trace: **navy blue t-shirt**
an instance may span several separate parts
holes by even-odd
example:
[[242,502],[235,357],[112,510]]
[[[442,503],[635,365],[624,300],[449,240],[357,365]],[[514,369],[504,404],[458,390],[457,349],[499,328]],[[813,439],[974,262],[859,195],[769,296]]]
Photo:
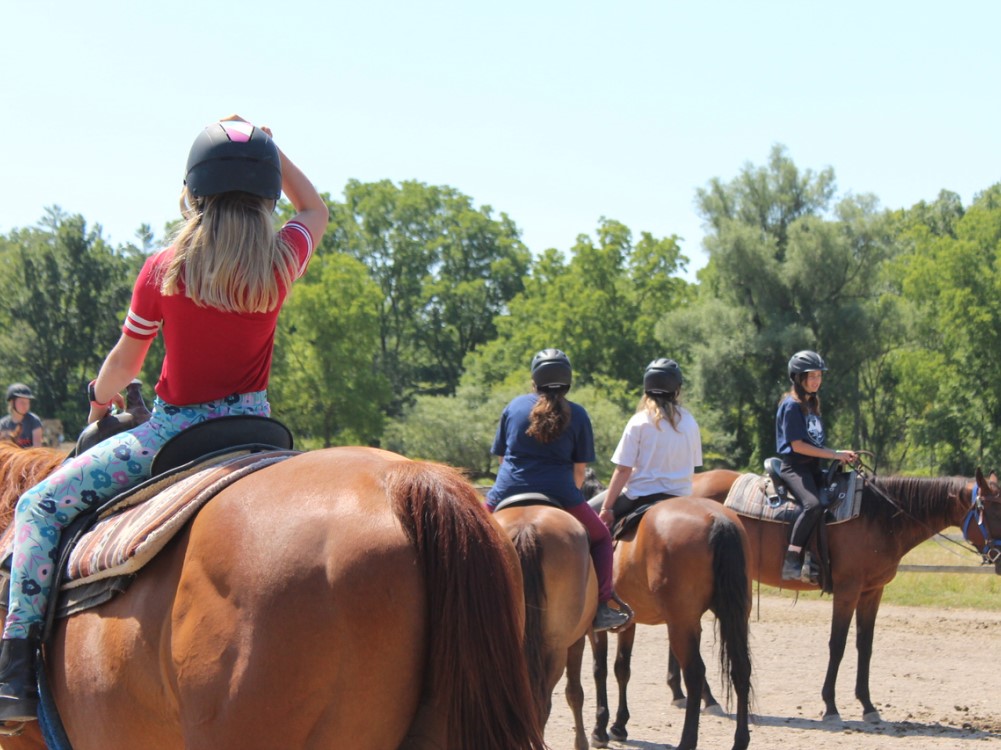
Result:
[[801,440],[823,449],[825,440],[824,428],[819,415],[812,413],[803,414],[801,403],[787,395],[779,405],[776,417],[776,449],[781,458],[791,464],[799,464],[820,461],[817,458],[795,453],[792,447],[792,441]]
[[594,462],[595,458],[592,426],[586,410],[578,404],[568,401],[571,411],[570,422],[562,434],[552,443],[545,444],[525,434],[530,424],[529,415],[539,397],[535,392],[519,396],[512,400],[503,411],[491,450],[492,454],[504,457],[496,482],[487,495],[489,505],[494,506],[505,497],[526,492],[542,493],[559,501],[567,508],[583,503],[585,498],[574,482],[574,464]]

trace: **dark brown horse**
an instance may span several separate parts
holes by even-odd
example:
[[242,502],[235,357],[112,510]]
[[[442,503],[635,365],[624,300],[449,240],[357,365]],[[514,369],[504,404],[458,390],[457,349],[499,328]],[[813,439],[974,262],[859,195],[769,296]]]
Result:
[[[1001,535],[1001,491],[994,473],[986,480],[979,471],[973,480],[958,478],[881,478],[866,484],[859,517],[827,528],[833,584],[833,605],[828,667],[822,691],[825,708],[824,720],[840,719],[835,699],[836,676],[845,650],[851,619],[855,616],[858,663],[855,694],[862,705],[864,721],[876,723],[881,718],[870,697],[869,676],[875,622],[884,587],[894,578],[901,559],[907,552],[947,527],[963,525],[968,515],[980,507],[984,525],[971,524],[966,537],[979,549],[986,549],[991,541],[985,537]],[[817,590],[817,585],[781,579],[781,567],[789,536],[789,525],[740,516],[751,545],[753,569],[759,582],[792,590]],[[695,475],[694,491],[723,503],[731,487],[741,475],[736,471],[716,470]]]
[[[523,604],[518,562],[511,543],[481,505],[473,488],[454,470],[370,448],[337,448],[300,454],[238,480],[214,497],[123,593],[101,606],[59,621],[47,651],[48,677],[74,750],[192,750],[353,747],[362,750],[393,750],[545,748],[522,648]],[[0,451],[0,465],[8,500],[59,462],[50,452]],[[33,721],[21,736],[1,739],[5,750],[45,747]]]
[[509,534],[520,559],[524,581],[526,613],[525,645],[530,677],[543,720],[547,721],[551,711],[552,693],[566,669],[577,670],[567,678],[566,697],[575,717],[575,750],[587,750],[588,744],[583,727],[583,691],[580,680],[580,670],[585,640],[598,604],[598,585],[590,554],[588,533],[582,525],[563,509],[542,505],[507,507],[497,511],[493,516]]
[[[709,609],[716,615],[719,634],[721,676],[737,697],[734,750],[743,750],[749,743],[748,714],[751,683],[751,663],[748,644],[751,579],[747,565],[749,547],[745,532],[733,512],[706,498],[682,497],[661,501],[644,515],[636,529],[616,543],[614,580],[616,592],[635,610],[635,623],[619,633],[614,671],[619,685],[619,707],[610,731],[612,739],[625,740],[628,735],[626,728],[629,714],[626,696],[636,624],[666,624],[671,652],[679,662],[689,694],[698,694],[705,684],[706,668],[700,653],[701,617]],[[606,690],[607,668],[607,634],[601,632],[592,640],[598,718],[591,740],[595,747],[607,746],[609,709]],[[699,701],[690,701],[686,707],[684,724],[678,750],[691,750],[698,745]]]

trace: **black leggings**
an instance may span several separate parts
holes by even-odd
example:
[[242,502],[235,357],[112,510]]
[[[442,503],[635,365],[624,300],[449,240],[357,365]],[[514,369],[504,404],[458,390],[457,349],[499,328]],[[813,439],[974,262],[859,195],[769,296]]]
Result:
[[820,499],[819,485],[816,467],[810,464],[795,466],[782,460],[780,472],[781,477],[790,488],[796,500],[801,504],[803,509],[794,524],[789,542],[791,546],[804,547],[823,511]]

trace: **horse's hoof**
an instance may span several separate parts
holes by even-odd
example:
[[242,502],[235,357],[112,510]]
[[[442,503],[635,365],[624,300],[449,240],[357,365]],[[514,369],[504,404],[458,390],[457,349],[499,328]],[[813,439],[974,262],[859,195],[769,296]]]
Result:
[[867,723],[874,724],[881,723],[882,719],[878,710],[874,710],[863,714],[863,721]]
[[674,699],[672,702],[672,706],[679,708],[685,709],[687,706],[687,698],[682,698]]
[[625,742],[628,738],[628,731],[624,728],[617,728],[613,726],[610,730],[610,735],[612,739],[619,742]]
[[606,737],[603,739],[593,734],[592,734],[590,742],[592,748],[608,748],[608,738]]
[[833,712],[824,715],[822,721],[825,723],[830,723],[841,722],[841,718],[839,713]]
[[708,705],[703,709],[703,713],[707,715],[722,717],[726,717],[727,715],[723,708],[718,702],[714,704]]

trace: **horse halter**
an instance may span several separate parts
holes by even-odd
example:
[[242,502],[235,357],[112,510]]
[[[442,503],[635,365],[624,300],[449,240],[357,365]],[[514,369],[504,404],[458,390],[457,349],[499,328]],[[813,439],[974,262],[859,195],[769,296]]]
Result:
[[969,532],[971,525],[975,524],[984,540],[983,546],[978,549],[983,559],[984,564],[993,564],[997,572],[1001,575],[1001,539],[993,536],[989,528],[986,518],[988,503],[1001,504],[1001,495],[991,495],[985,499],[981,493],[979,483],[974,480],[971,496],[971,506],[964,519],[961,526],[964,539],[976,548],[976,544],[970,539]]

